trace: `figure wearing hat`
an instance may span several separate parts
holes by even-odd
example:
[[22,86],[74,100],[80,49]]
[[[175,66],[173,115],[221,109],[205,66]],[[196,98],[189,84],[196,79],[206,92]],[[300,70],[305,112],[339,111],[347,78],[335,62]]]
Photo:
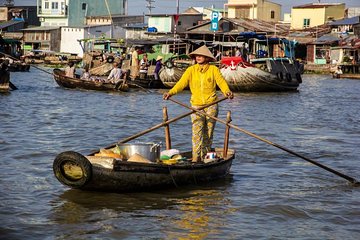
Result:
[[162,61],[163,57],[159,55],[156,59],[156,63],[154,72],[154,76],[155,80],[159,80],[159,72],[162,66]]
[[[181,78],[171,90],[163,95],[163,99],[167,100],[172,96],[182,91],[184,88],[189,87],[192,95],[190,101],[192,107],[197,108],[211,103],[217,100],[216,87],[218,86],[224,95],[231,99],[233,98],[233,94],[230,90],[226,81],[223,77],[218,68],[214,65],[209,64],[210,61],[216,61],[213,55],[206,46],[202,46],[189,54],[189,56],[195,59],[196,64],[188,68],[182,76]],[[193,162],[202,161],[205,157],[207,152],[210,152],[213,139],[213,133],[216,121],[202,115],[193,113],[191,116],[192,126],[192,146]],[[218,115],[218,105],[216,104],[204,109],[205,113],[215,117]]]

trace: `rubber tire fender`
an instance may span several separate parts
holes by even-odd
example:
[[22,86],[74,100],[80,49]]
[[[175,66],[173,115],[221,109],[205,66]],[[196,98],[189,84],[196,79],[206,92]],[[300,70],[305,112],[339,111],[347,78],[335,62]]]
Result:
[[113,63],[114,61],[114,57],[112,56],[108,56],[107,59],[107,63]]
[[292,81],[292,77],[290,73],[286,73],[285,77],[286,75],[286,79],[289,83],[290,82]]
[[298,83],[302,83],[302,78],[300,73],[296,73],[295,75],[298,82]]
[[166,67],[170,69],[174,67],[174,66],[173,62],[169,61],[168,60],[165,64]]
[[[88,159],[79,153],[72,151],[67,151],[59,154],[55,159],[53,163],[53,170],[56,177],[61,183],[67,186],[69,186],[73,188],[80,188],[86,184],[92,177],[92,166]],[[81,178],[79,179],[71,179],[65,175],[63,166],[67,163],[72,163],[70,164],[76,165],[80,167],[83,173]]]
[[279,72],[276,74],[278,79],[281,81],[283,81],[284,80],[283,75],[283,73],[281,72]]

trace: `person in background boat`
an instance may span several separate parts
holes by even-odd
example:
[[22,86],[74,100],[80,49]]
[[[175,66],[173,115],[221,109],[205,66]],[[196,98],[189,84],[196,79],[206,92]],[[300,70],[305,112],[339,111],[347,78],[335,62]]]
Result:
[[241,56],[241,52],[239,47],[237,47],[235,53],[235,57],[240,57]]
[[76,77],[75,76],[75,66],[74,62],[70,61],[68,64],[68,65],[65,69],[65,76],[72,78]]
[[216,60],[219,61],[221,60],[222,56],[222,52],[221,51],[217,51],[217,52],[215,56]]
[[140,72],[140,78],[145,79],[147,75],[149,66],[150,66],[150,64],[148,60],[148,56],[146,52],[145,54],[144,52],[143,57],[140,62],[140,69],[139,74]]
[[341,74],[342,76],[343,72],[341,68],[341,66],[338,66],[337,70],[335,71],[333,76],[336,78],[339,78],[340,76]]
[[154,76],[155,80],[159,80],[160,79],[159,76],[159,72],[162,66],[162,61],[163,57],[162,56],[158,56],[156,60],[156,63],[154,72]]
[[123,81],[123,79],[126,79],[126,72],[122,71],[123,70],[119,67],[119,63],[115,62],[113,64],[113,68],[110,73],[107,79],[108,79],[109,82],[114,84],[118,84],[118,83]]
[[90,80],[90,77],[89,66],[87,66],[84,68],[84,72],[82,74],[81,79],[88,80]]
[[[195,58],[196,64],[189,67],[187,69],[181,78],[171,90],[163,95],[163,99],[167,100],[172,96],[180,92],[185,88],[189,86],[191,93],[191,98],[190,100],[192,107],[197,108],[210,104],[217,99],[216,88],[218,86],[223,94],[232,100],[233,94],[230,90],[226,81],[223,77],[218,67],[208,64],[212,61],[216,61],[214,56],[206,46],[202,46],[189,54],[190,57]],[[213,139],[213,133],[215,126],[215,122],[212,118],[205,117],[199,114],[191,114],[192,128],[192,146],[193,162],[203,161],[207,153],[211,151],[211,147]],[[218,115],[218,105],[215,104],[202,110],[208,114],[215,117]]]
[[246,46],[246,43],[244,42],[242,47],[241,50],[242,53],[241,54],[244,60],[245,59],[246,61],[250,60],[248,58],[248,50]]
[[133,80],[137,77],[139,69],[139,65],[138,52],[138,47],[135,47],[132,52],[131,57],[131,79]]

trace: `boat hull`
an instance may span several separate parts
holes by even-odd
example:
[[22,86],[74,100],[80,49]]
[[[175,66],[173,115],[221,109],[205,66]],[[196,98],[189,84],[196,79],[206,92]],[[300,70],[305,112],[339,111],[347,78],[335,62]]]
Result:
[[[54,162],[54,171],[55,175],[61,183],[72,188],[93,191],[124,192],[150,190],[173,187],[184,185],[195,185],[199,183],[213,181],[224,177],[229,173],[235,154],[233,150],[228,150],[228,157],[220,159],[216,161],[208,163],[193,163],[172,165],[168,165],[160,163],[140,163],[114,160],[113,164],[113,168],[106,168],[95,164],[91,164],[83,155],[73,152],[70,153],[66,152],[58,155]],[[80,179],[76,182],[72,181],[64,180],[64,170],[61,170],[62,163],[67,163],[76,159],[77,166],[81,165],[87,179]],[[191,153],[187,153],[183,155],[186,155]]]
[[333,78],[337,78],[348,79],[360,79],[360,74],[333,74]]
[[53,71],[54,79],[58,85],[64,88],[73,89],[95,90],[96,91],[113,91],[118,92],[125,91],[129,90],[127,86],[123,86],[110,83],[106,83],[93,81],[85,80],[78,78],[72,78],[65,76],[65,72],[59,69],[54,69]]
[[299,86],[299,83],[294,74],[290,79],[280,75],[276,75],[262,70],[255,67],[240,67],[240,66],[232,70],[230,67],[221,69],[221,72],[228,84],[230,89],[234,92],[263,92],[286,91],[296,91]]
[[[302,73],[301,66],[295,63],[291,63],[291,60],[287,59],[278,60],[270,59],[257,59],[255,64],[246,62],[240,57],[222,58],[222,66],[220,67],[220,71],[232,92],[271,92],[292,91],[296,91],[302,81],[301,75]],[[182,76],[186,69],[174,67],[170,68],[164,66],[160,72],[160,77],[165,87],[172,88]]]

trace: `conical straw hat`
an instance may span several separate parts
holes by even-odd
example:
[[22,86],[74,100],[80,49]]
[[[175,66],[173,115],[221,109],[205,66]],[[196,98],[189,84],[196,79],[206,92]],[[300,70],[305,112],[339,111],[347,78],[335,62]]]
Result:
[[158,57],[157,55],[156,61],[163,59],[163,57],[159,55]]
[[189,54],[190,57],[193,57],[197,55],[204,56],[209,58],[213,61],[216,61],[215,57],[213,55],[208,48],[204,45],[202,46]]

